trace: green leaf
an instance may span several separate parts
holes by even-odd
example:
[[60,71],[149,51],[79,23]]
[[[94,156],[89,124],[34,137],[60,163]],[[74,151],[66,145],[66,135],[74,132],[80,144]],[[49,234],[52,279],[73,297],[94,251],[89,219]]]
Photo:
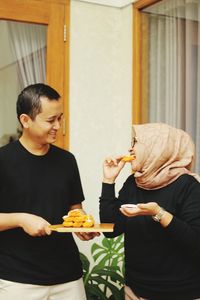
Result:
[[103,266],[102,268],[99,264],[97,265],[95,265],[92,270],[94,270],[92,271],[96,273],[100,271],[98,270],[102,271],[100,270],[106,270],[106,269],[110,270],[111,269],[107,266]]
[[94,243],[91,248],[91,253],[93,254],[96,250],[103,249],[104,249],[104,248],[96,243]]
[[115,238],[116,243],[123,243],[124,241],[124,234],[123,234],[119,235],[119,236]]
[[119,291],[119,293],[118,294],[114,296],[115,295],[111,295],[109,298],[109,300],[124,300],[124,287],[122,287]]
[[[124,252],[123,235],[116,238],[103,238],[100,244],[94,243],[91,248],[92,257],[95,263],[96,263],[90,271],[90,263],[87,257],[81,254],[81,259],[83,264],[84,272],[84,282],[87,295],[87,300],[102,300],[106,299],[121,300],[123,299],[123,291],[121,288],[124,284]],[[112,293],[112,298],[108,296]]]
[[[90,285],[87,293],[87,300],[91,299],[95,300],[108,300],[108,298],[106,296],[101,290],[98,285]],[[91,298],[91,296],[96,296],[99,298],[95,298],[93,297]]]
[[119,257],[115,257],[114,259],[113,257],[112,264],[113,266],[118,265]]
[[101,278],[101,282],[105,285],[105,287],[109,288],[111,292],[114,296],[117,296],[119,293],[119,289],[112,283],[103,278]]
[[108,254],[108,252],[104,250],[102,251],[100,251],[94,255],[93,256],[94,261],[95,261],[99,258],[104,255],[107,256]]
[[83,253],[78,253],[80,254],[80,258],[82,263],[83,269],[84,270],[87,272],[89,271],[90,263],[88,259]]
[[116,252],[116,248],[119,246],[123,248],[124,244],[123,240],[124,242],[123,235],[121,235],[118,237],[111,240],[113,240],[112,243],[112,248],[115,249]]
[[111,245],[112,245],[110,241],[110,240],[111,239],[105,238],[102,240],[102,244],[105,248],[110,249],[111,249]]
[[123,251],[124,254],[124,244],[123,243],[119,243],[119,245],[118,243],[115,249],[116,253],[117,252],[121,251],[119,250]]
[[100,276],[106,276],[110,277],[112,281],[120,283],[121,285],[124,284],[124,279],[120,274],[115,271],[117,270],[112,270],[106,269],[108,270],[102,269],[101,270],[97,270],[99,271],[95,274],[98,274]]

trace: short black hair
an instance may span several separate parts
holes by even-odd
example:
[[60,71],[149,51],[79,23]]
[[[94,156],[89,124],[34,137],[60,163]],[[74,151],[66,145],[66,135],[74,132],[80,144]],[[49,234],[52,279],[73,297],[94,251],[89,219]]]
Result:
[[45,84],[41,83],[36,83],[38,84],[33,84],[28,86],[22,90],[18,97],[16,106],[18,119],[20,120],[20,115],[23,114],[27,114],[33,121],[37,115],[41,112],[41,101],[40,97],[45,97],[49,99],[50,100],[59,100],[60,96],[58,92],[56,90],[49,86]]

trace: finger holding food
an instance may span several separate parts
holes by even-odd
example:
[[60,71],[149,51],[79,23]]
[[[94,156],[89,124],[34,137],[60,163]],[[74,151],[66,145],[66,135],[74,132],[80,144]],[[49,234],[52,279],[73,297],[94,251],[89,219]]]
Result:
[[115,165],[119,164],[118,163],[116,158],[114,157],[107,157],[105,160],[105,165],[111,167],[109,166]]

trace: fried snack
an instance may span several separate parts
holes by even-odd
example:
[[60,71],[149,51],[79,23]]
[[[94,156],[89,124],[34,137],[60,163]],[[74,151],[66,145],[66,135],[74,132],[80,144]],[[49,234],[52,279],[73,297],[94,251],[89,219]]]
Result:
[[86,215],[82,210],[78,209],[76,209],[69,211],[68,214],[62,217],[64,221],[62,224],[65,227],[78,227],[76,228],[82,227],[86,228],[91,227],[93,227],[95,222],[94,223],[94,219],[92,215]]
[[64,221],[62,225],[65,227],[73,227],[74,222],[66,222]]
[[83,223],[84,222],[73,222],[73,227],[82,227]]
[[62,217],[65,222],[73,222],[74,221],[74,217],[71,217],[67,215]]
[[88,220],[84,222],[82,226],[85,228],[89,228],[94,226],[94,222],[92,220]]
[[76,217],[84,215],[83,211],[79,209],[74,209],[72,210],[71,210],[68,212],[68,216],[71,217]]
[[88,215],[86,220],[83,224],[83,227],[87,228],[85,227],[90,227],[94,226],[94,218],[90,215]]
[[[72,221],[77,222],[82,222],[86,221],[87,217],[87,215],[81,215],[83,216],[74,217],[74,220]],[[71,218],[71,217],[70,216],[70,218]]]
[[135,156],[124,156],[122,159],[122,161],[126,162],[130,162],[134,160],[135,158]]

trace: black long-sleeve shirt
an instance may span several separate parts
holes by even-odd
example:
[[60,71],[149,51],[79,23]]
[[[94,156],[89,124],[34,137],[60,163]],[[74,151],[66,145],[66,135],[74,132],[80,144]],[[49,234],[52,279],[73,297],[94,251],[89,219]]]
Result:
[[[192,175],[182,175],[175,181],[166,187],[155,190],[147,190],[137,187],[133,174],[127,179],[119,193],[118,199],[115,196],[115,184],[103,184],[100,200],[100,216],[101,222],[108,222],[115,223],[114,232],[105,234],[108,237],[113,237],[123,233],[125,234],[124,244],[125,248],[125,255],[126,283],[139,296],[153,300],[191,300],[200,297],[200,184]],[[174,216],[170,224],[165,228],[148,216],[125,217],[119,210],[120,204],[131,203],[135,204],[149,202],[156,202]]]

